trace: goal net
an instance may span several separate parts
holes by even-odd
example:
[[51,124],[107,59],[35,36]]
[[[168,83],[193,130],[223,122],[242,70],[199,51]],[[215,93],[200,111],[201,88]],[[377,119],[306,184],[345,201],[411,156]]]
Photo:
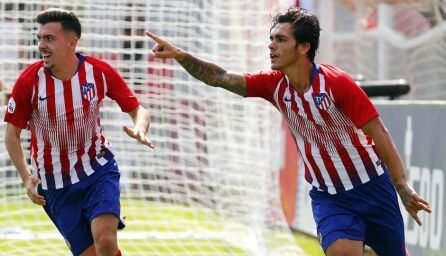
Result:
[[358,78],[373,80],[406,79],[411,87],[411,91],[404,99],[435,99],[442,100],[446,99],[445,81],[446,77],[446,2],[442,0],[386,0],[382,1],[368,0],[340,0],[336,1],[318,1],[313,7],[321,18],[322,28],[320,53],[317,60],[338,66]]
[[[134,0],[58,1],[16,1],[0,0],[0,61],[0,79],[7,85],[12,86],[20,71],[28,64],[39,59],[36,38],[37,25],[32,19],[38,12],[48,7],[57,7],[72,10],[80,17],[83,28],[79,49],[88,55],[97,57],[108,62],[116,68],[136,94],[143,106],[151,112],[152,121],[149,136],[156,146],[156,150],[150,150],[131,139],[122,131],[122,126],[131,124],[131,120],[112,101],[105,101],[101,112],[103,129],[111,142],[121,171],[122,213],[126,217],[127,227],[118,233],[120,246],[124,255],[302,255],[285,221],[280,202],[278,171],[282,163],[282,142],[281,117],[269,104],[256,100],[246,100],[220,89],[208,87],[191,77],[175,61],[154,59],[150,55],[153,44],[143,33],[148,30],[203,58],[217,63],[231,70],[252,72],[269,68],[267,47],[271,14],[281,7],[281,1],[267,0],[256,1],[240,0]],[[4,148],[4,133],[6,124],[2,122],[0,128],[0,255],[70,255],[67,246],[41,207],[31,204],[19,177]],[[29,136],[28,131],[22,131],[23,144],[27,157]],[[5,110],[3,106],[0,113],[3,120]]]

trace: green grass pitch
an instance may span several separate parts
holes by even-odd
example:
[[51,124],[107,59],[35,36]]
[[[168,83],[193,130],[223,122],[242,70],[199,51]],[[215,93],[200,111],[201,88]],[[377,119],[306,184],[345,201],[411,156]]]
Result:
[[[0,255],[7,256],[34,255],[38,256],[57,255],[71,255],[65,243],[61,237],[58,232],[41,207],[34,205],[27,201],[9,202],[5,205],[4,201],[0,206]],[[120,231],[118,235],[129,233],[147,232],[153,234],[170,232],[174,233],[191,232],[191,226],[194,233],[204,233],[221,229],[226,222],[220,217],[205,209],[179,206],[171,206],[162,203],[144,202],[124,199],[122,205],[122,211],[126,218],[127,226],[125,231]],[[182,255],[215,255],[215,249],[220,256],[249,255],[247,251],[223,240],[211,237],[197,238],[192,239],[187,237],[172,238],[155,236],[143,239],[139,238],[122,238],[119,239],[119,245],[124,255],[128,256],[135,255],[142,255],[146,256],[165,255],[177,256]],[[315,256],[324,255],[316,239],[299,234],[294,234],[295,241],[308,255]],[[5,239],[4,232],[18,227],[36,233],[53,234],[51,237],[25,240],[21,239]],[[166,222],[174,221],[176,225],[166,225]],[[271,242],[279,244],[284,241],[279,240]]]

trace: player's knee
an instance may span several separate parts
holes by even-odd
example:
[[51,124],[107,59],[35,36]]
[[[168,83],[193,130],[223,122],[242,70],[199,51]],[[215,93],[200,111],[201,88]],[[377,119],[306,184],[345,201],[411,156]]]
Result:
[[94,242],[96,249],[96,251],[112,251],[112,252],[116,251],[118,247],[117,245],[117,241],[116,236],[109,234],[101,234],[96,237],[95,238]]
[[111,214],[103,214],[93,219],[91,226],[95,247],[97,252],[106,252],[105,255],[115,255],[111,253],[116,252],[118,248],[117,245],[117,231],[116,229],[118,224],[118,220],[116,216]]
[[363,250],[362,245],[360,241],[354,241],[346,239],[339,239],[334,242],[328,247],[326,252],[328,256],[354,256],[363,255]]

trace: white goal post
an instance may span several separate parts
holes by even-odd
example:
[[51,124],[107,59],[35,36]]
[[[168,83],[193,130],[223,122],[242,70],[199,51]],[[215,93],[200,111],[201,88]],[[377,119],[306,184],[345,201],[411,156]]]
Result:
[[[27,64],[40,59],[36,44],[37,23],[32,19],[38,12],[50,6],[72,10],[80,17],[83,28],[79,49],[87,54],[105,60],[115,67],[134,91],[144,107],[151,111],[152,123],[149,136],[156,146],[155,151],[139,145],[122,131],[122,126],[132,122],[111,100],[103,103],[101,123],[107,137],[112,144],[121,171],[122,211],[127,221],[127,228],[119,233],[121,247],[124,255],[302,255],[287,225],[281,208],[278,172],[281,166],[282,132],[280,115],[273,107],[261,100],[243,99],[223,90],[209,87],[191,77],[176,62],[156,60],[150,57],[153,44],[143,33],[148,30],[203,58],[217,63],[229,69],[241,72],[252,72],[269,68],[268,48],[270,19],[282,5],[282,1],[272,0],[251,1],[247,0],[111,0],[21,1],[0,0],[0,58],[0,79],[11,87],[20,72]],[[5,123],[0,123],[0,255],[69,255],[68,250],[59,234],[41,208],[30,202],[19,177],[7,154],[4,144]],[[28,131],[23,131],[23,146],[28,156]],[[2,107],[0,113],[2,120],[6,109]]]

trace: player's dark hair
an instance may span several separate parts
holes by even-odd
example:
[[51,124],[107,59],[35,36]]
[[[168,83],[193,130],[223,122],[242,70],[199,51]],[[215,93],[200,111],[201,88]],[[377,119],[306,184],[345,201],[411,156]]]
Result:
[[270,31],[279,23],[290,23],[293,27],[293,34],[296,40],[297,44],[306,43],[310,43],[310,48],[307,54],[308,59],[313,62],[319,45],[320,29],[318,18],[306,9],[295,7],[290,7],[286,13],[280,13],[273,17],[272,21],[272,25]]
[[70,11],[55,8],[51,8],[43,11],[38,14],[35,19],[39,24],[43,25],[47,23],[54,22],[60,22],[63,30],[67,31],[71,31],[75,32],[79,40],[81,36],[81,25],[79,20],[75,13]]

